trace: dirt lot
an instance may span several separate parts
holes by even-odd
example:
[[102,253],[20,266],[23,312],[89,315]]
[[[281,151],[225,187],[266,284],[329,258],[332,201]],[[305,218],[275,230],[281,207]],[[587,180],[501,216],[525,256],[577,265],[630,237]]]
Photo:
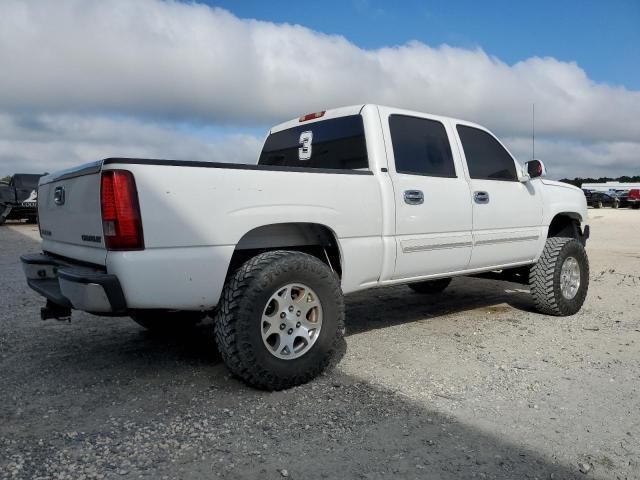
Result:
[[336,370],[307,385],[283,392],[268,393],[251,390],[229,376],[215,350],[209,322],[187,336],[167,337],[150,334],[127,318],[105,319],[74,312],[72,323],[39,320],[40,298],[26,287],[17,258],[20,253],[38,250],[37,228],[21,225],[0,227],[0,478],[260,478],[269,479],[364,478],[640,478],[640,211],[591,209],[592,238],[587,246],[591,261],[591,288],[585,308],[572,318],[551,318],[534,313],[527,291],[520,285],[471,278],[456,279],[444,294],[434,297],[419,296],[404,286],[371,291],[348,297],[346,354]]

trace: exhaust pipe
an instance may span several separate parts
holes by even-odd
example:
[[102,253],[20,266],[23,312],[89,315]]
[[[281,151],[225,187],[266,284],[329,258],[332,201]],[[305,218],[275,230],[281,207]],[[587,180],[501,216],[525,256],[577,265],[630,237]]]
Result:
[[55,319],[62,321],[71,321],[71,308],[59,305],[49,300],[47,300],[46,306],[41,308],[40,314],[42,320]]

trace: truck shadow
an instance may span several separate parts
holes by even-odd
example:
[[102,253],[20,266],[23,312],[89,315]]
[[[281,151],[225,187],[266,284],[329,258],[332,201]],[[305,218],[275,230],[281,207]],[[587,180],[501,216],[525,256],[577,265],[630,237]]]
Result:
[[[153,478],[211,478],[214,473],[223,478],[282,478],[281,469],[286,469],[291,478],[473,478],[580,478],[578,471],[508,439],[509,427],[496,422],[490,432],[439,412],[434,403],[413,399],[338,371],[288,391],[271,393],[252,390],[229,376],[215,351],[210,320],[190,333],[176,336],[152,335],[126,318],[100,318],[76,313],[71,324],[40,321],[36,316],[42,300],[25,286],[15,253],[38,249],[38,241],[12,234],[1,239],[20,242],[19,247],[2,249],[0,286],[4,292],[12,285],[12,297],[2,296],[0,307],[9,314],[0,316],[0,329],[13,342],[2,343],[0,405],[0,471],[5,471],[10,458],[24,458],[19,478],[70,476],[89,467],[111,479],[127,457],[127,479],[149,474]],[[437,298],[420,296],[400,286],[350,296],[347,302],[348,327],[352,333],[454,314],[477,307],[529,308],[531,304],[522,292],[504,292],[504,284],[486,295],[484,280],[473,279],[453,282],[450,290]]]
[[526,286],[509,282],[468,277],[454,278],[449,287],[443,292],[431,295],[415,293],[405,285],[389,287],[360,292],[347,296],[346,302],[347,324],[347,335],[356,334],[379,328],[384,328],[405,323],[420,321],[433,321],[440,317],[456,315],[467,311],[478,310],[486,314],[502,313],[507,314],[520,311],[535,312],[534,305]]
[[[468,277],[454,278],[452,283],[444,292],[432,295],[418,294],[403,285],[369,290],[348,295],[345,300],[346,310],[346,336],[413,322],[432,322],[444,317],[456,315],[467,311],[478,310],[487,314],[534,311],[534,306],[526,286],[507,282]],[[148,331],[137,325],[127,317],[119,318],[104,318],[78,312],[73,312],[73,324],[79,325],[86,339],[95,338],[94,349],[99,350],[105,345],[100,340],[100,331],[104,328],[118,329],[129,335],[135,335],[134,345],[122,351],[114,345],[104,346],[109,349],[114,347],[123,354],[141,355],[153,358],[181,360],[210,365],[222,361],[215,347],[213,331],[213,319],[207,318],[195,328],[187,331],[166,333]],[[37,306],[44,305],[43,300],[25,285],[17,255],[12,258],[0,258],[0,267],[4,262],[14,267],[18,281],[22,285],[24,294]],[[39,250],[39,242],[17,228],[4,230],[11,237],[20,238],[21,253]],[[38,316],[37,307],[32,315]],[[95,351],[96,356],[104,353]],[[51,320],[48,325],[57,323]]]

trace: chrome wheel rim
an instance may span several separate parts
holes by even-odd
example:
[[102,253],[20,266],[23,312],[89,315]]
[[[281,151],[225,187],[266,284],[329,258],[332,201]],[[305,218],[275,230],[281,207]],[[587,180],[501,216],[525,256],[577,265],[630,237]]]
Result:
[[319,336],[322,325],[323,315],[322,308],[319,298],[313,289],[302,283],[292,283],[279,288],[269,299],[263,311],[261,322],[261,334],[264,345],[271,354],[279,359],[290,360],[298,358],[305,354],[313,347]]
[[561,268],[560,286],[563,297],[568,300],[574,299],[580,287],[580,267],[578,261],[573,257],[567,257],[564,261]]

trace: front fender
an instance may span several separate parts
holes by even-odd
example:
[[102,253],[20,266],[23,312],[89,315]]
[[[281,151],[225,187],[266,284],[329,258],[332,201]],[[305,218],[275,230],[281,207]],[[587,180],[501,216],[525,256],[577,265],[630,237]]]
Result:
[[578,221],[583,231],[589,222],[586,198],[581,190],[571,185],[560,182],[552,181],[544,179],[542,182],[544,186],[544,198],[543,219],[544,225],[548,227],[556,216],[560,214],[564,214]]

